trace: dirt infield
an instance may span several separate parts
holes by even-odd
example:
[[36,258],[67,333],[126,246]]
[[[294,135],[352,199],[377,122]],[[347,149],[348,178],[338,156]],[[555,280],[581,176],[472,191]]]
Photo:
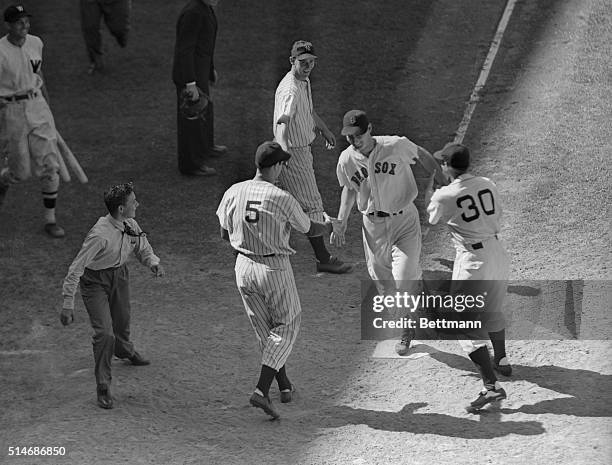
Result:
[[[298,253],[292,260],[304,312],[302,327],[287,370],[298,389],[296,402],[279,406],[282,419],[272,423],[247,403],[259,370],[258,350],[234,283],[232,254],[219,238],[214,212],[225,188],[252,175],[254,148],[270,136],[275,85],[288,69],[289,45],[298,38],[312,39],[320,59],[312,77],[315,106],[337,136],[343,112],[355,106],[369,111],[376,134],[403,134],[432,151],[452,139],[505,3],[501,0],[345,2],[222,1],[218,9],[220,32],[215,62],[221,79],[216,91],[216,140],[231,147],[229,158],[210,162],[222,175],[207,179],[182,178],[175,167],[175,93],[170,76],[175,20],[183,2],[134,2],[133,29],[128,48],[119,50],[106,33],[107,73],[89,77],[78,21],[78,2],[45,1],[26,4],[33,11],[32,32],[45,40],[45,73],[57,126],[87,172],[91,183],[62,185],[57,214],[68,235],[63,241],[46,239],[40,221],[42,206],[34,180],[10,190],[0,214],[0,464],[33,464],[461,464],[607,464],[612,462],[612,348],[609,340],[516,340],[507,342],[515,374],[503,381],[510,398],[499,407],[479,416],[465,414],[463,405],[479,388],[478,376],[456,343],[430,341],[420,347],[430,355],[409,360],[371,358],[376,343],[360,340],[360,280],[367,279],[357,212],[352,215],[342,258],[356,264],[356,271],[346,276],[317,275],[307,240],[296,233],[291,241]],[[512,258],[512,280],[612,280],[610,152],[612,10],[607,0],[519,0],[465,142],[476,156],[475,171],[496,181],[506,201],[503,237]],[[144,267],[132,262],[133,338],[138,349],[153,361],[150,367],[132,367],[117,360],[113,365],[114,410],[105,411],[96,407],[89,323],[79,297],[73,326],[64,329],[59,322],[62,280],[88,229],[105,211],[100,195],[108,184],[134,180],[141,205],[138,218],[167,269],[167,278],[154,281]],[[422,261],[426,278],[449,273],[454,254],[445,229],[436,226],[426,238]],[[336,214],[340,190],[334,175],[337,156],[346,143],[328,153],[318,140],[314,147],[317,176],[328,213]],[[67,454],[60,457],[8,456],[8,446],[63,446]],[[563,296],[549,305],[565,306]]]

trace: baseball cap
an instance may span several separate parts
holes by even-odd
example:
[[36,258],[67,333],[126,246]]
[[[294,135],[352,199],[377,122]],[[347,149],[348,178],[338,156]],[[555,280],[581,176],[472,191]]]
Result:
[[451,167],[460,170],[466,170],[470,164],[470,154],[468,148],[460,144],[449,143],[442,149],[434,153],[434,157],[439,160],[447,163]]
[[344,115],[343,120],[343,127],[341,133],[343,136],[352,135],[359,135],[365,133],[368,129],[369,121],[365,112],[360,110],[350,110]]
[[5,9],[4,14],[4,21],[10,23],[16,22],[18,20],[24,17],[30,17],[33,15],[28,14],[25,9],[22,5],[11,5]]
[[318,58],[314,53],[314,49],[312,43],[303,40],[299,40],[293,43],[291,54],[291,58],[299,59],[309,57]]
[[255,157],[255,165],[259,168],[263,168],[272,166],[282,161],[290,160],[291,155],[283,150],[277,142],[267,141],[261,144],[257,149]]

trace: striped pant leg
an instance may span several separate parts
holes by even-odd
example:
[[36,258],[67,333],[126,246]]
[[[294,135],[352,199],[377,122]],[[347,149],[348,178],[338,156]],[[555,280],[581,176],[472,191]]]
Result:
[[310,147],[289,148],[288,152],[292,155],[287,167],[283,167],[279,179],[282,188],[291,193],[296,199],[305,212],[313,221],[324,222],[324,211],[322,198],[317,186],[315,174],[313,166],[313,158]]
[[278,370],[286,363],[298,334],[301,320],[301,308],[292,270],[288,257],[275,257],[263,258],[256,261],[239,255],[236,264],[236,275],[238,288],[243,299],[247,313],[257,336],[262,354],[262,364]]
[[420,288],[420,283],[415,282],[422,280],[422,270],[420,264],[420,259],[422,244],[421,230],[418,212],[415,206],[411,204],[403,214],[388,218],[389,226],[391,230],[392,267],[394,279],[399,282],[405,282],[401,285],[408,292],[417,292]]

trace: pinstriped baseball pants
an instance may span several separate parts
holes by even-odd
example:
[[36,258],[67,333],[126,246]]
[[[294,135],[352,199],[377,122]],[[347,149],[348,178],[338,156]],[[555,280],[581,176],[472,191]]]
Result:
[[290,354],[299,330],[301,319],[301,307],[290,261],[288,256],[275,256],[271,257],[253,256],[247,257],[239,253],[236,260],[235,268],[236,282],[248,316],[257,338],[262,355],[262,364],[277,370],[283,366]]
[[288,152],[292,155],[287,166],[283,168],[279,176],[280,187],[292,194],[296,199],[304,211],[312,221],[321,222],[325,222],[322,198],[317,186],[313,164],[313,158],[310,146],[305,147],[289,147]]

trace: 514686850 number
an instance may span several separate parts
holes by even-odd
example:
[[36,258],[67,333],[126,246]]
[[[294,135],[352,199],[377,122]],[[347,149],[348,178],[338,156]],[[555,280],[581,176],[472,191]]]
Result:
[[8,455],[11,456],[63,456],[67,453],[65,447],[61,446],[8,446]]

